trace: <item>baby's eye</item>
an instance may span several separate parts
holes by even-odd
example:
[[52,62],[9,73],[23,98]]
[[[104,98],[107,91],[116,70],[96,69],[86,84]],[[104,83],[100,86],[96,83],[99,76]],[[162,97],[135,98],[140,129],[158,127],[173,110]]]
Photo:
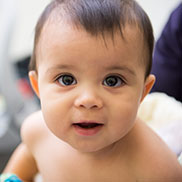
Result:
[[64,74],[66,75],[61,75],[57,80],[61,85],[66,86],[73,85],[77,83],[75,78],[73,76],[69,75]]
[[108,76],[103,82],[104,85],[110,87],[118,87],[122,85],[123,84],[124,84],[123,78],[122,80],[119,76]]

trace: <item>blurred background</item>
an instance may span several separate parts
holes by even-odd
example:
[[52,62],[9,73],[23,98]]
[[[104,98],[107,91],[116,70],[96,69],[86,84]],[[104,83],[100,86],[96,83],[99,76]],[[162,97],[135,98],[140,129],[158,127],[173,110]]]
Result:
[[[19,133],[19,129],[24,118],[31,113],[39,109],[39,103],[37,99],[34,95],[29,85],[29,82],[27,76],[27,64],[29,60],[33,46],[34,28],[38,18],[45,7],[51,0],[0,0],[0,174],[2,170],[12,152],[20,141]],[[155,38],[157,40],[171,12],[181,1],[179,0],[137,0],[141,6],[145,9],[149,16],[153,25]]]

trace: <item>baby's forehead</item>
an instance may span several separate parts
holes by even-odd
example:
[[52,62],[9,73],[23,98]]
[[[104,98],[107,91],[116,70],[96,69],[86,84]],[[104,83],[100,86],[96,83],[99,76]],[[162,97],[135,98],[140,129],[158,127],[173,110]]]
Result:
[[66,19],[61,17],[56,14],[53,14],[45,23],[42,29],[39,39],[40,42],[40,39],[46,39],[49,43],[48,39],[50,38],[50,41],[55,33],[57,34],[55,35],[62,36],[63,41],[65,35],[70,33],[70,31],[73,37],[73,35],[80,36],[86,35],[89,37],[93,39],[102,39],[106,46],[106,44],[108,40],[112,40],[113,42],[114,43],[118,41],[124,41],[127,43],[132,40],[135,39],[135,41],[144,41],[144,35],[140,27],[136,24],[132,24],[126,23],[122,30],[120,28],[112,30],[112,31],[107,30],[98,32],[95,34],[89,31],[84,27],[80,24],[76,24],[66,18]]
[[100,34],[96,36],[91,34],[82,28],[74,27],[67,23],[59,21],[55,21],[50,23],[47,23],[42,32],[41,38],[40,38],[38,47],[37,54],[38,61],[47,55],[56,55],[64,54],[64,50],[66,51],[70,50],[69,54],[75,55],[82,54],[86,54],[92,51],[97,51],[104,50],[109,57],[109,53],[115,52],[115,54],[119,52],[127,51],[132,49],[139,51],[134,53],[136,57],[143,56],[143,47],[142,34],[138,28],[130,25],[126,25],[126,26],[123,30],[123,34],[118,30],[112,33],[106,32]]

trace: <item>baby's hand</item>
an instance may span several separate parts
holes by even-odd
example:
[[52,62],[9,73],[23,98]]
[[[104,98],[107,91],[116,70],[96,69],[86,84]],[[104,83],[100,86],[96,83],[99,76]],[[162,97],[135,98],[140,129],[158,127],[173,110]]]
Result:
[[19,179],[16,175],[9,173],[4,174],[0,175],[0,182],[23,182],[23,181]]

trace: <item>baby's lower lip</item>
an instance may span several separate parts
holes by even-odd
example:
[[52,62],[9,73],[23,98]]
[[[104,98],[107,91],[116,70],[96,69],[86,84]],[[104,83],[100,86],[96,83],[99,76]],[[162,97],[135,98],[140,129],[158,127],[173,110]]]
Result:
[[73,124],[73,126],[75,130],[79,135],[86,136],[92,136],[96,134],[100,131],[103,126],[103,124],[93,123],[76,123],[78,124]]

